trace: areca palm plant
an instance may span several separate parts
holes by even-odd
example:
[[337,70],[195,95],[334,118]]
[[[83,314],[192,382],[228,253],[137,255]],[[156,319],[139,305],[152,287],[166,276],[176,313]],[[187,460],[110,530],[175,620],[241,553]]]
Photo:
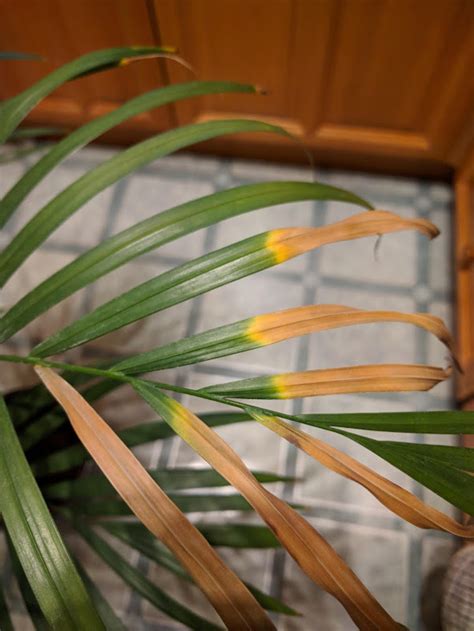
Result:
[[[441,434],[474,433],[473,413],[450,411],[292,415],[274,410],[269,400],[364,392],[426,391],[450,376],[450,367],[403,364],[365,365],[271,375],[193,389],[160,380],[159,371],[211,360],[324,330],[384,321],[416,326],[437,337],[448,349],[456,366],[455,344],[443,322],[430,314],[358,309],[343,305],[311,305],[255,316],[129,356],[92,365],[68,362],[68,351],[177,304],[330,243],[411,230],[433,239],[439,232],[432,223],[373,208],[369,202],[348,191],[317,182],[272,181],[220,191],[163,211],[109,238],[76,258],[12,304],[0,318],[0,342],[6,342],[61,301],[135,258],[201,228],[268,206],[305,200],[333,200],[352,204],[355,212],[342,221],[318,228],[291,226],[265,232],[208,253],[157,276],[117,296],[40,341],[27,355],[0,355],[3,365],[22,363],[36,370],[40,384],[4,395],[0,402],[0,511],[14,573],[33,623],[37,628],[70,629],[119,629],[124,627],[79,559],[72,556],[59,533],[66,523],[136,592],[170,617],[193,629],[213,629],[221,626],[202,617],[138,571],[110,544],[110,535],[186,581],[196,583],[228,629],[273,629],[272,614],[296,615],[291,606],[242,581],[222,560],[215,547],[285,548],[312,581],[337,598],[360,629],[402,629],[317,530],[294,507],[284,502],[264,485],[284,479],[272,472],[252,471],[213,428],[234,423],[258,422],[332,471],[366,488],[390,511],[419,528],[440,530],[462,537],[474,537],[474,527],[454,520],[353,458],[304,430],[306,426],[341,435],[367,448],[466,513],[474,514],[473,452],[466,448],[369,438],[362,430]],[[247,119],[203,122],[167,131],[127,148],[81,176],[52,199],[26,223],[0,253],[0,282],[3,286],[43,242],[90,199],[136,169],[177,150],[220,135],[242,132],[287,134],[281,127]],[[194,81],[146,92],[75,130],[45,151],[0,201],[0,226],[4,226],[27,196],[65,157],[132,116],[181,99],[217,93],[256,93],[255,87],[230,82]],[[100,50],[71,61],[0,106],[0,143],[11,139],[23,119],[39,101],[68,80],[157,55],[173,56],[171,49],[138,47]],[[115,432],[93,407],[100,398],[118,387],[133,388],[158,415],[158,419]],[[211,467],[145,470],[131,448],[175,435],[190,445]],[[184,513],[227,510],[255,511],[263,524],[193,524]],[[172,397],[175,392],[219,404],[222,411],[197,416]],[[7,601],[0,589],[0,628],[13,629]],[[81,466],[92,459],[100,471],[84,474]],[[225,495],[213,492],[220,486],[233,486],[237,492]]]

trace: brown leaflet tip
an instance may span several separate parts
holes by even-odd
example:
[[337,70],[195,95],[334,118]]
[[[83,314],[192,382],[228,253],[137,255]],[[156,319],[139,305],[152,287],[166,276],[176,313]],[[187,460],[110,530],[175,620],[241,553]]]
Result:
[[262,86],[258,85],[254,85],[254,87],[256,94],[264,96],[266,96],[270,94],[270,91],[266,88]]
[[[430,239],[436,238],[440,233],[439,228],[429,220],[422,218],[405,218],[392,211],[380,209],[375,209],[367,212],[372,213],[376,213],[383,217],[397,219],[401,222],[406,224],[406,229],[415,228]],[[382,232],[379,236],[382,236]]]
[[[440,234],[438,227],[430,221],[422,218],[412,218],[404,217],[395,212],[381,209],[372,209],[338,222],[342,224],[348,224],[361,223],[362,226],[365,222],[371,223],[374,227],[372,234],[376,234],[379,238],[386,234],[407,230],[416,230],[430,239],[434,238]],[[376,233],[376,222],[380,222],[380,231]],[[393,226],[390,230],[390,224]]]

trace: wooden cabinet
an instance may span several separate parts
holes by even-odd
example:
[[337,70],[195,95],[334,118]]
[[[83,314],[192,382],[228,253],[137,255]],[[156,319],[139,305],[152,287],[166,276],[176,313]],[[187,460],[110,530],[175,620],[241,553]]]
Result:
[[[267,96],[211,96],[154,111],[124,125],[107,138],[126,142],[168,127],[173,122],[184,123],[228,116],[259,117],[282,125],[305,142],[320,164],[444,175],[461,163],[474,135],[474,2],[470,0],[81,0],[74,2],[67,0],[4,0],[0,4],[0,48],[41,52],[48,60],[42,63],[10,62],[1,66],[0,99],[13,94],[54,66],[91,49],[116,45],[162,43],[178,45],[182,55],[192,64],[199,79],[233,79],[265,86]],[[52,94],[30,117],[30,121],[76,125],[113,107],[128,98],[160,84],[191,79],[190,72],[174,63],[151,60],[122,69],[76,81]],[[255,135],[214,140],[200,149],[256,157],[305,161],[305,156],[298,144],[273,135]]]
[[[459,163],[474,131],[474,83],[471,78],[474,65],[474,2],[469,0],[241,0],[153,0],[162,38],[177,45],[201,78],[210,79],[225,77],[262,84],[268,89],[268,96],[251,100],[231,97],[211,97],[179,106],[178,117],[181,122],[241,114],[268,118],[283,125],[304,140],[320,163],[435,173]],[[249,147],[248,138],[213,142],[212,146],[222,150],[268,157],[301,156],[297,146],[269,136],[255,138]],[[170,78],[181,81],[186,75],[180,67],[169,65]]]
[[[0,49],[39,53],[44,57],[44,61],[13,61],[3,62],[0,67],[0,100],[24,89],[53,69],[75,57],[95,49],[135,44],[154,45],[155,38],[146,3],[139,0],[28,0],[21,2],[14,0],[3,0],[0,4]],[[40,104],[29,117],[28,122],[73,127],[110,110],[136,95],[164,84],[162,69],[157,60],[149,60],[111,71],[73,81],[57,90]],[[170,127],[172,113],[167,107],[143,114],[114,132],[111,136],[112,140],[129,141]]]

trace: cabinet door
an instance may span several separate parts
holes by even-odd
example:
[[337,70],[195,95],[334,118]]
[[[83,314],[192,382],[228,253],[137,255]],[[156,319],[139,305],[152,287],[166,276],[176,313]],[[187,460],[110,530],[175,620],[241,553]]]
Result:
[[[474,83],[471,76],[474,63],[474,2],[470,0],[270,0],[153,0],[158,23],[163,41],[175,43],[203,79],[227,78],[263,85],[270,93],[265,97],[211,97],[177,106],[178,118],[183,122],[233,115],[258,116],[282,124],[290,131],[302,137],[320,162],[354,166],[440,173],[459,163],[474,131]],[[294,157],[302,152],[293,144],[268,135],[214,142],[212,146],[228,151],[271,157]],[[185,70],[169,66],[170,77],[175,80],[185,77]]]
[[[0,49],[36,53],[44,57],[44,61],[10,61],[1,63],[0,99],[6,98],[24,89],[53,69],[75,57],[95,49],[136,44],[155,45],[152,27],[145,0],[81,0],[77,2],[66,0],[30,0],[24,2],[13,0],[4,0],[0,5]],[[29,117],[29,122],[69,126],[76,126],[96,116],[111,110],[129,98],[163,84],[162,73],[158,59],[142,61],[120,68],[72,81],[60,88],[40,104]],[[110,133],[109,138],[115,140],[130,140],[169,126],[170,112],[166,107],[150,113],[141,115]]]

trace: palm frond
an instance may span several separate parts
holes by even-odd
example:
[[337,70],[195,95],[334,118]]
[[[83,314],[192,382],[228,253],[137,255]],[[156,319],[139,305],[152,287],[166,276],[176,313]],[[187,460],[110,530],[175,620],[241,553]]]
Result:
[[325,540],[310,524],[284,502],[262,487],[255,479],[242,461],[223,439],[205,425],[199,418],[151,384],[140,381],[134,381],[134,388],[171,426],[180,437],[232,483],[251,504],[307,575],[315,582],[338,599],[356,624],[363,628],[399,629],[399,626],[381,606]]
[[474,412],[450,410],[433,411],[388,412],[366,413],[362,412],[356,413],[333,413],[298,415],[293,416],[292,420],[312,426],[321,427],[329,427],[408,433],[437,434],[446,434],[450,435],[474,433]]
[[[58,68],[23,92],[1,103],[0,108],[0,144],[10,137],[16,128],[32,109],[44,98],[65,82],[91,73],[100,72],[107,69],[118,67],[126,62],[135,59],[151,58],[164,54],[169,54],[175,51],[167,47],[136,47],[111,48],[92,52],[82,56]],[[15,59],[19,54],[23,60],[27,58],[24,53],[15,53]],[[12,53],[4,53],[5,58],[12,59]]]
[[[47,339],[32,351],[37,356],[45,356],[61,352],[97,338],[131,323],[229,283],[277,265],[325,244],[412,229],[431,237],[438,233],[434,225],[424,220],[408,220],[389,212],[379,211],[369,211],[321,228],[290,228],[268,231],[225,247],[183,264],[150,280],[107,302]],[[31,316],[23,314],[23,318],[14,307],[0,321],[0,339],[7,338],[20,326],[31,320]]]
[[[389,211],[375,210],[368,201],[348,191],[317,182],[260,182],[217,192],[160,212],[86,251],[22,297],[0,319],[0,342],[7,340],[64,299],[138,257],[193,232],[251,211],[292,202],[323,200],[348,203],[366,210],[326,227],[287,227],[262,233],[201,256],[118,295],[44,339],[26,356],[0,355],[0,361],[34,365],[52,395],[41,385],[8,394],[0,402],[0,510],[21,592],[35,628],[114,629],[125,628],[83,566],[69,555],[53,517],[61,524],[64,518],[101,558],[129,586],[172,619],[196,630],[219,628],[147,578],[102,536],[118,541],[184,581],[197,583],[229,629],[274,628],[265,611],[297,616],[290,606],[246,583],[222,562],[214,547],[269,550],[283,545],[314,582],[336,597],[361,629],[401,629],[324,539],[297,511],[305,507],[286,504],[262,484],[285,482],[289,479],[269,471],[250,471],[214,428],[258,421],[335,473],[361,485],[396,515],[421,528],[433,528],[470,538],[473,532],[358,461],[286,421],[341,435],[369,450],[464,511],[474,514],[473,449],[369,438],[356,430],[443,434],[474,433],[474,412],[439,412],[292,414],[242,402],[241,398],[276,399],[346,393],[427,390],[450,376],[450,368],[391,363],[272,374],[197,389],[139,378],[143,373],[194,364],[338,327],[386,322],[409,323],[435,336],[447,347],[457,368],[455,346],[443,321],[429,314],[357,309],[340,305],[311,305],[249,317],[142,353],[89,366],[66,364],[44,358],[66,351],[221,286],[272,267],[311,250],[336,242],[411,230],[433,239],[439,230],[425,219],[407,219]],[[179,149],[225,134],[259,132],[292,136],[280,127],[248,119],[203,121],[166,131],[125,149],[81,176],[37,211],[0,253],[0,285],[5,284],[28,257],[89,200],[135,170]],[[109,113],[92,120],[49,147],[0,200],[0,228],[7,222],[25,198],[70,154],[131,117],[183,99],[220,93],[257,94],[255,86],[222,81],[193,81],[140,94]],[[52,129],[18,129],[18,125],[40,101],[65,82],[139,60],[171,54],[172,48],[147,46],[110,49],[89,53],[53,71],[22,93],[0,104],[0,142],[50,134]],[[131,385],[161,418],[113,431],[91,406],[118,388]],[[130,449],[178,434],[213,468],[145,469]],[[257,514],[268,524],[190,522],[188,515],[238,510],[249,519]],[[235,410],[195,415],[164,392],[180,393]],[[0,589],[0,628],[13,629],[6,598]],[[0,60],[37,58],[28,54],[3,52]],[[82,469],[92,458],[100,470]]]
[[411,364],[374,364],[342,367],[333,369],[323,369],[258,377],[236,381],[205,387],[202,391],[206,393],[229,397],[253,399],[285,399],[340,394],[371,392],[389,392],[426,391],[449,377],[450,371],[439,367]]
[[[173,556],[140,524],[132,523],[103,524],[106,531],[110,533],[140,552],[161,566],[187,581],[192,581],[191,577],[187,574]],[[221,526],[204,525],[198,528],[205,535],[207,540],[215,546],[227,546],[236,547],[236,543],[242,541],[245,548],[261,547],[274,547],[279,544],[268,529],[255,526],[239,526],[225,527],[224,534]],[[279,600],[264,593],[253,585],[247,582],[246,586],[263,608],[272,612],[293,616],[298,615],[296,611]]]
[[[211,488],[227,486],[228,482],[213,469],[191,467],[187,468],[157,469],[148,469],[148,474],[167,492],[204,488]],[[45,496],[51,499],[98,498],[116,494],[112,486],[102,474],[92,474],[73,480],[65,480],[48,485],[43,488]],[[270,483],[294,480],[292,478],[267,472],[253,471],[253,475],[262,483]]]
[[129,585],[139,594],[157,608],[167,614],[170,618],[181,622],[189,628],[203,631],[207,628],[211,631],[217,631],[222,628],[211,623],[180,603],[144,576],[137,568],[132,565],[117,552],[101,537],[83,521],[75,519],[73,523],[75,528],[89,545],[106,563],[112,569]]
[[0,401],[0,432],[2,436],[2,448],[0,452],[0,511],[19,560],[48,624],[54,629],[73,629],[79,624],[92,629],[102,629],[103,625],[89,598],[84,586],[66,549],[32,474],[13,427],[3,397]]
[[128,358],[112,366],[113,370],[128,374],[138,374],[198,363],[225,356],[232,355],[280,342],[294,337],[316,332],[360,324],[382,322],[400,322],[412,324],[432,333],[454,353],[454,343],[443,322],[438,318],[425,314],[413,314],[390,311],[370,311],[338,305],[311,305],[278,312],[260,315],[204,332]]
[[[79,438],[114,487],[133,512],[155,536],[164,542],[193,577],[229,629],[256,626],[262,629],[273,629],[273,625],[257,602],[240,580],[222,561],[198,530],[186,519],[177,506],[162,490],[127,447],[76,390],[50,369],[37,367],[36,371],[49,390],[65,410]],[[80,526],[79,531],[84,534],[84,529]],[[88,541],[93,535],[89,534]]]
[[[128,101],[113,111],[96,118],[73,131],[55,145],[22,176],[4,196],[0,203],[0,227],[3,227],[21,203],[44,177],[49,173],[69,155],[79,149],[117,125],[137,115],[179,100],[199,95],[230,92],[251,93],[256,91],[253,86],[227,82],[192,82],[173,86],[169,86],[143,94]],[[12,138],[33,136],[38,138],[38,130],[25,128],[18,130],[12,134]],[[54,128],[45,128],[46,135],[50,135]]]
[[[474,487],[472,475],[465,470],[431,457],[432,451],[429,445],[427,451],[422,450],[425,445],[420,445],[420,450],[414,453],[412,444],[405,448],[405,443],[396,443],[392,441],[385,441],[377,440],[341,430],[337,430],[339,433],[362,445],[440,496],[469,515],[474,515]],[[452,448],[460,451],[463,455],[459,457],[464,460],[464,454],[462,448]],[[460,458],[456,458],[452,452],[452,462],[456,462]]]
[[[368,467],[328,444],[309,435],[277,418],[262,414],[249,408],[249,411],[256,420],[285,439],[328,468],[341,475],[363,486],[390,510],[407,521],[421,528],[437,529],[462,537],[474,537],[474,526],[463,525],[437,510],[428,506],[416,496],[374,472]],[[456,452],[470,451],[456,448],[451,448]],[[418,454],[423,453],[423,444],[421,450],[415,450]],[[406,444],[404,448],[409,448],[411,444]]]
[[180,237],[223,220],[263,207],[295,201],[322,199],[339,199],[353,204],[366,205],[364,201],[343,190],[322,184],[297,182],[275,182],[243,186],[203,197],[167,210],[137,224],[111,237],[96,247],[83,254],[24,296],[0,321],[0,338],[7,338],[63,299],[122,265],[145,253],[153,250]]

